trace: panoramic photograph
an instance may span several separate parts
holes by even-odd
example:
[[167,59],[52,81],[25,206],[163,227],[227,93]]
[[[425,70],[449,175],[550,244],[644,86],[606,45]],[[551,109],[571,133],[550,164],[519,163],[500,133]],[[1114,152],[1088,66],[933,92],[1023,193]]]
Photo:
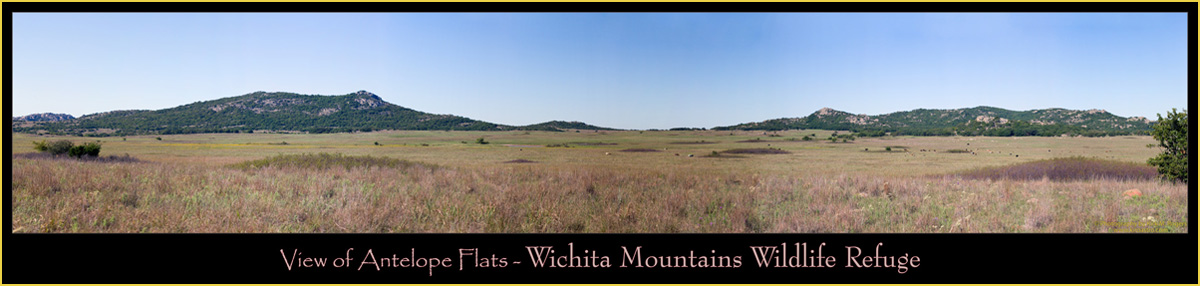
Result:
[[1187,233],[1189,221],[1188,159],[1188,15],[1184,13],[12,13],[9,215],[12,233]]

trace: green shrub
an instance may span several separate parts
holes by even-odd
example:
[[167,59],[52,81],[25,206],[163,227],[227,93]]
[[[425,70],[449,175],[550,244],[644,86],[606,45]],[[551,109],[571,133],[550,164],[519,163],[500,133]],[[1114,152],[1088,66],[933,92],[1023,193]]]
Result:
[[40,142],[34,141],[34,149],[38,151],[51,154],[56,156],[65,154],[74,157],[79,158],[85,155],[90,156],[97,157],[102,146],[98,143],[85,143],[77,146],[69,140],[60,140],[52,142],[47,142],[44,140]]
[[38,149],[40,151],[49,153],[53,155],[58,155],[67,154],[72,148],[74,144],[70,141],[66,140],[61,140],[48,143],[44,141],[39,144],[35,142],[35,149]]
[[47,152],[49,147],[48,146],[47,141],[43,140],[39,142],[35,141],[31,142],[34,144],[34,149],[40,152]]
[[489,144],[489,142],[485,141],[485,139],[481,137],[482,138],[478,138],[476,141],[477,144]]
[[101,147],[99,143],[85,143],[80,145],[69,148],[68,153],[69,156],[79,158],[85,156],[98,157]]

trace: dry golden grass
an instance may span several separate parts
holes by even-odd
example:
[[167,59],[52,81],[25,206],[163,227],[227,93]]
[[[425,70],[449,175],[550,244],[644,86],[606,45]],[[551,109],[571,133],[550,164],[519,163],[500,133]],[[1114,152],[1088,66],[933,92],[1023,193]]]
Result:
[[[1149,137],[1081,138],[1035,138],[947,137],[861,138],[853,143],[784,141],[812,133],[827,137],[829,131],[788,131],[768,142],[737,142],[767,135],[751,132],[682,131],[674,132],[459,132],[421,131],[307,135],[257,134],[209,134],[153,137],[105,138],[102,155],[130,154],[141,162],[92,162],[14,157],[11,202],[13,232],[587,232],[592,233],[805,232],[1110,232],[1116,223],[1159,223],[1155,231],[1187,232],[1188,187],[1151,180],[1088,180],[1065,182],[1042,180],[970,180],[949,174],[965,170],[1067,156],[1090,156],[1130,162],[1143,161],[1157,151],[1146,147]],[[323,152],[416,163],[349,165],[335,169],[288,165],[237,169],[234,164],[280,155]],[[742,148],[779,148],[792,154],[743,154],[736,158],[701,158],[710,152]],[[34,136],[13,133],[14,153],[32,152]],[[863,148],[883,150],[887,146],[906,146],[909,152],[868,152]],[[924,151],[919,150],[971,149],[978,155]],[[1127,189],[1140,189],[1144,196],[1127,199],[1120,194]],[[664,152],[617,152],[633,148],[660,150]],[[487,137],[488,145],[472,144],[478,137]],[[514,160],[530,160],[537,164],[506,164]],[[571,147],[529,147],[562,143]],[[671,144],[703,141],[714,144]]]

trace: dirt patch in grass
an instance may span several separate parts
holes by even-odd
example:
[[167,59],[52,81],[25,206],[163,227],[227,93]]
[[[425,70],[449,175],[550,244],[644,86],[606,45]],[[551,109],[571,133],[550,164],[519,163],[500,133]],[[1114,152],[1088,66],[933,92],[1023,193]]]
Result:
[[949,149],[951,150],[946,150],[942,152],[944,153],[971,153],[971,151],[962,149]]
[[627,149],[619,150],[622,152],[661,152],[661,150],[645,148],[629,148],[631,149]]
[[669,142],[669,144],[715,144],[720,142],[712,141],[706,141],[702,140],[700,141],[683,141]]
[[502,162],[505,163],[536,163],[538,162],[534,161],[523,159],[515,159],[517,160],[513,160]]
[[546,146],[538,145],[527,145],[509,144],[504,144],[503,146],[509,147],[513,147],[532,148],[537,148],[544,147]]
[[710,158],[745,158],[745,156],[737,155],[723,154],[719,152],[712,152],[714,153],[706,154],[699,157]]
[[770,148],[742,148],[738,149],[732,149],[719,152],[725,154],[789,154],[792,152],[785,151],[780,149]]
[[594,142],[569,142],[571,143],[566,143],[568,144],[582,146],[596,146],[615,145],[619,145],[616,143]]
[[906,151],[902,150],[898,150],[894,149],[890,151],[883,149],[875,148],[877,149],[862,150],[863,152],[872,153],[907,153]]
[[1075,181],[1097,179],[1135,180],[1152,180],[1159,177],[1154,167],[1138,163],[1116,161],[1082,157],[1064,157],[1023,163],[1005,166],[981,168],[958,173],[962,177],[972,179],[985,179],[1040,180],[1044,177],[1054,181]]

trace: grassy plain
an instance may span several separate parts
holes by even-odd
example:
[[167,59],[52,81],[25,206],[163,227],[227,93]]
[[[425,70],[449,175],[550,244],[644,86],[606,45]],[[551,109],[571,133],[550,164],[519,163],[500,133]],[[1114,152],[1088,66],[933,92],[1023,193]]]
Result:
[[[958,173],[1056,158],[1083,157],[1142,163],[1159,152],[1150,136],[1094,138],[1036,137],[902,137],[860,138],[849,143],[831,143],[824,139],[834,131],[806,130],[774,133],[743,131],[619,131],[541,132],[393,131],[346,134],[207,134],[92,138],[12,134],[11,206],[13,232],[586,232],[590,233],[799,232],[1095,232],[1144,231],[1188,232],[1188,186],[1145,179],[1086,178],[1081,180],[963,178]],[[43,140],[103,141],[102,156],[129,154],[139,162],[100,162],[28,158],[18,154],[34,152],[32,142]],[[372,156],[371,162],[394,158],[404,162],[352,167],[311,165],[268,166],[245,163],[275,156],[315,153]],[[788,154],[712,154],[719,151],[750,148],[780,149]],[[1138,188],[1144,195],[1126,199],[1121,192]],[[814,133],[815,141],[798,140]],[[476,144],[479,137],[490,144]]]

